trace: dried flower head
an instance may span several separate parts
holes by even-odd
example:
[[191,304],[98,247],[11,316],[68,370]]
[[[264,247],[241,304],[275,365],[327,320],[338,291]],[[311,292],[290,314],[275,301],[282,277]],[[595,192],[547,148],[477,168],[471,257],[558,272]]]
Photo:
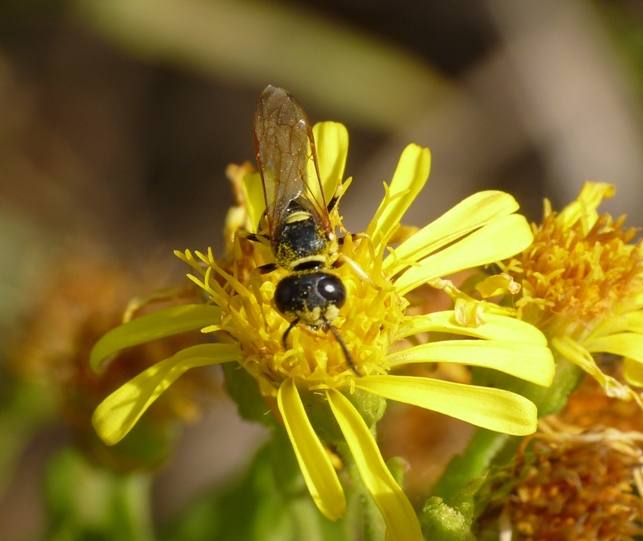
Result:
[[521,297],[515,302],[522,320],[532,323],[544,332],[553,348],[562,356],[581,368],[597,380],[609,395],[626,400],[634,400],[643,405],[637,392],[602,371],[592,356],[602,352],[625,357],[625,379],[632,385],[643,386],[643,252],[641,242],[635,240],[637,230],[624,226],[625,216],[615,220],[607,214],[598,216],[597,209],[602,199],[612,197],[614,193],[614,186],[600,183],[586,183],[576,200],[559,213],[553,212],[549,203],[545,200],[545,214],[542,224],[533,226],[534,242],[529,248],[501,265],[506,273],[522,285]]
[[539,434],[528,439],[519,453],[512,473],[505,471],[493,479],[501,481],[491,485],[492,500],[480,522],[485,524],[500,511],[498,528],[503,539],[518,539],[522,541],[623,541],[642,534],[643,501],[640,496],[643,464],[643,453],[640,446],[643,441],[643,433],[622,433],[615,430],[607,430],[576,435],[562,434]]
[[133,377],[189,343],[199,340],[199,336],[173,336],[163,341],[151,342],[123,351],[114,358],[102,376],[96,375],[86,361],[95,342],[109,330],[123,321],[123,312],[133,292],[141,288],[141,283],[117,265],[104,259],[90,257],[86,251],[82,258],[69,255],[58,265],[52,265],[51,281],[37,304],[29,315],[26,324],[16,334],[9,356],[9,362],[13,373],[21,379],[38,382],[54,393],[62,415],[73,428],[79,443],[88,453],[90,457],[106,466],[120,470],[128,470],[154,466],[164,459],[168,450],[168,430],[177,420],[192,421],[199,417],[204,397],[215,389],[214,378],[187,377],[151,409],[144,431],[149,442],[154,439],[159,445],[146,456],[122,446],[110,450],[96,437],[91,422],[94,409],[107,396]]

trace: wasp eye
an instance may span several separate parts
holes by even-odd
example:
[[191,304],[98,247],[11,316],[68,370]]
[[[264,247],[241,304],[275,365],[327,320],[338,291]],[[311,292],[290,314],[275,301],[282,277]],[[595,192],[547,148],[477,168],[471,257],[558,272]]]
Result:
[[295,300],[298,293],[295,277],[291,276],[284,279],[277,286],[274,295],[274,300],[277,307],[282,313],[287,312]]
[[318,281],[317,288],[320,295],[330,303],[334,304],[339,308],[341,308],[345,302],[346,298],[346,290],[344,285],[339,278],[333,275],[326,275]]

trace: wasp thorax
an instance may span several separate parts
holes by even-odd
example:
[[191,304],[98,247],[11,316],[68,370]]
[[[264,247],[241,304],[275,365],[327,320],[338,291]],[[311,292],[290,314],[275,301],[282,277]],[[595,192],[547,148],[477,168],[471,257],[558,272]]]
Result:
[[275,290],[274,297],[275,305],[279,311],[292,319],[298,319],[305,324],[313,326],[320,326],[328,323],[334,319],[345,302],[346,298],[346,289],[340,278],[332,274],[320,272],[296,274],[288,276],[280,281]]

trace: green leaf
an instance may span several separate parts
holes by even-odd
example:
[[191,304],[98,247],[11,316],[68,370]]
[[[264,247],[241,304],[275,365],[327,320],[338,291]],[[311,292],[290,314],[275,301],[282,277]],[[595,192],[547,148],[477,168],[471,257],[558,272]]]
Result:
[[260,390],[257,382],[249,373],[236,363],[228,363],[223,365],[223,369],[225,376],[225,388],[228,395],[234,400],[237,405],[238,411],[242,418],[249,421],[257,422],[266,426],[271,427],[275,425],[275,416],[269,415],[270,409],[261,396]]

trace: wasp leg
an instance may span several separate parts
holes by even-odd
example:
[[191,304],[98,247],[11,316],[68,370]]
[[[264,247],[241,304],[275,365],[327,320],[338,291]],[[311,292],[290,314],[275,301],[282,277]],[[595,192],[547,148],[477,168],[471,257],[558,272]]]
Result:
[[[362,279],[369,282],[376,290],[383,290],[382,286],[376,284],[372,278],[363,270],[359,264],[349,257],[343,254],[339,254],[337,258],[332,265],[335,269],[345,263],[349,264],[354,272]],[[350,233],[338,239],[338,245],[341,247],[349,236],[353,240],[368,239],[371,237],[367,234],[362,232],[363,233]]]
[[342,349],[345,356],[347,362],[349,366],[352,370],[358,377],[362,377],[362,374],[358,370],[346,345],[340,334],[336,328],[332,326],[328,320],[324,318],[324,325],[326,329],[330,330],[336,339]]
[[287,351],[289,348],[287,344],[287,339],[290,332],[300,321],[300,320],[301,319],[297,318],[296,319],[292,321],[282,337],[282,343],[285,351]]
[[382,286],[378,285],[361,267],[357,262],[343,254],[339,254],[338,258],[335,261],[332,266],[336,268],[346,263],[350,266],[357,276],[370,283],[373,287],[379,291],[383,289]]
[[279,267],[274,263],[269,263],[265,264],[255,268],[252,272],[256,272],[260,274],[267,274],[276,270]]
[[263,241],[269,241],[269,238],[263,235],[251,233],[246,234],[248,235],[243,235],[244,238],[253,242],[257,242],[261,243]]
[[344,192],[344,185],[340,182],[337,186],[334,194],[327,205],[327,212],[330,213],[335,209]]
[[244,230],[240,230],[235,233],[241,238],[246,239],[252,242],[256,242],[263,243],[270,242],[270,238],[268,236],[261,234],[251,233]]
[[[262,234],[251,233],[247,231],[243,230],[236,231],[237,238],[241,238],[254,242],[260,243],[265,245],[270,243],[270,237]],[[268,263],[255,268],[251,272],[257,274],[267,274],[277,269],[279,267],[274,263]]]
[[338,245],[341,246],[343,245],[347,237],[349,237],[353,240],[368,239],[370,239],[370,235],[367,234],[363,232],[359,232],[361,233],[350,233],[338,239]]

